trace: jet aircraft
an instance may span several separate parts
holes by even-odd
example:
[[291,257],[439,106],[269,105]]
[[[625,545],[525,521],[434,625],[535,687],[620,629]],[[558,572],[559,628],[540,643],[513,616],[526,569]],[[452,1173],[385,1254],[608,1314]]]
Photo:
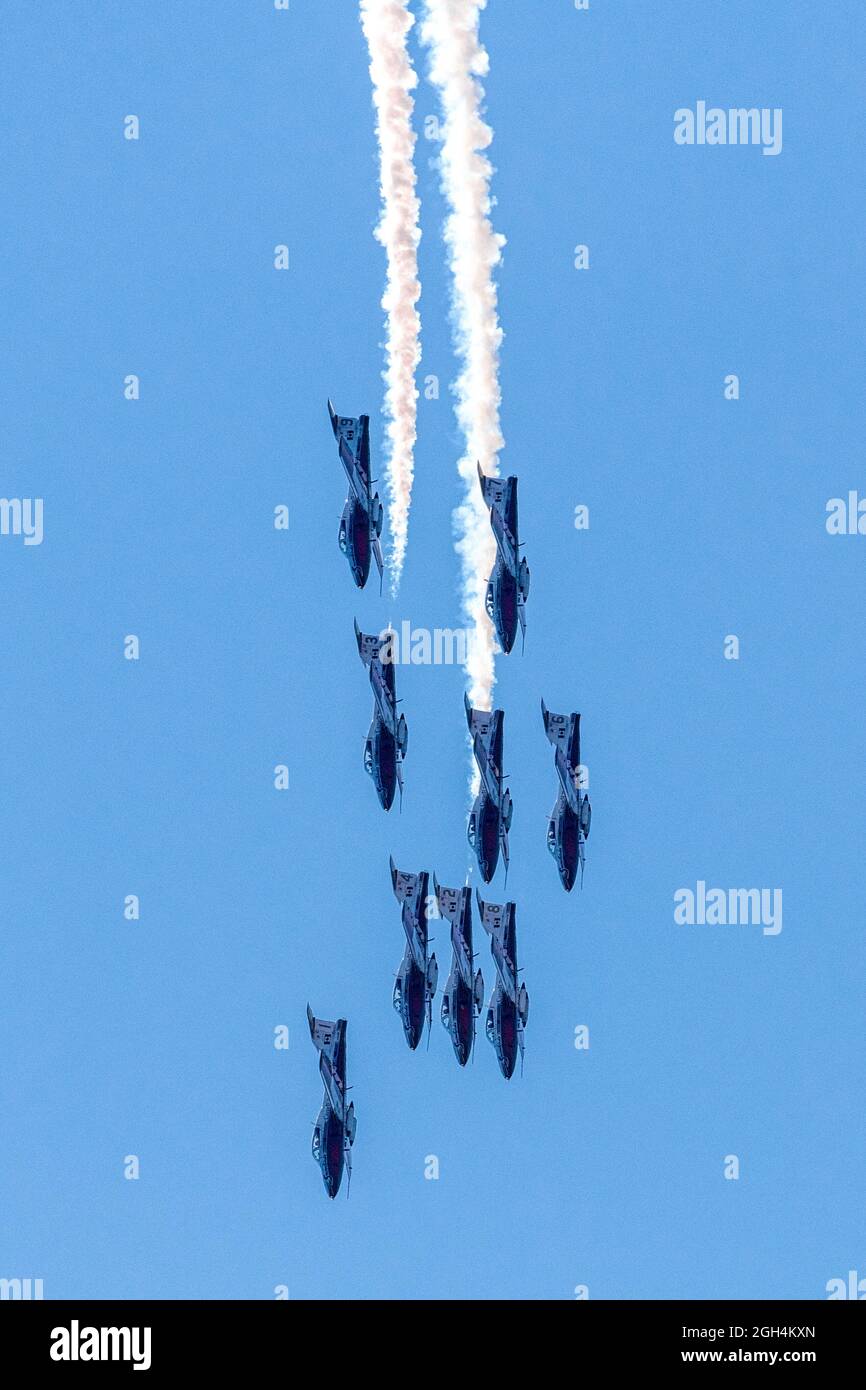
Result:
[[401,796],[403,787],[402,764],[408,745],[408,728],[403,713],[398,716],[395,686],[395,663],[389,659],[390,636],[380,637],[362,634],[355,621],[355,635],[361,661],[369,668],[369,675],[374,697],[373,716],[364,751],[364,767],[374,782],[380,803],[385,811],[389,810],[394,800],[395,788],[399,785]]
[[451,1038],[457,1060],[461,1066],[465,1066],[473,1050],[475,1035],[475,1021],[483,1006],[483,977],[480,969],[473,975],[472,906],[471,889],[467,886],[457,889],[440,887],[434,876],[434,888],[440,915],[451,922],[452,966],[445,988],[441,1008],[441,1021]]
[[495,872],[501,847],[507,875],[509,860],[508,833],[511,825],[513,808],[510,791],[503,786],[504,778],[502,769],[504,713],[500,710],[482,711],[473,709],[464,694],[464,702],[474,755],[480,774],[480,789],[470,814],[467,830],[470,845],[474,848],[483,881],[489,884]]
[[510,1079],[514,1071],[519,1050],[522,1062],[524,1047],[523,1034],[528,1019],[529,999],[525,984],[518,981],[516,930],[516,910],[514,902],[498,905],[486,903],[476,894],[478,906],[484,928],[491,935],[491,948],[497,974],[496,982],[488,1006],[486,1022],[486,1036],[495,1048],[500,1068],[504,1077]]
[[550,713],[542,700],[542,715],[546,734],[555,751],[555,766],[560,784],[556,801],[549,817],[547,831],[547,847],[556,862],[562,884],[566,891],[571,891],[579,868],[582,882],[585,860],[585,845],[590,831],[591,809],[588,795],[582,784],[583,780],[580,747],[580,714],[561,715]]
[[355,1139],[356,1125],[353,1102],[346,1106],[346,1020],[342,1019],[332,1022],[315,1018],[308,1004],[307,1015],[312,1040],[319,1053],[319,1068],[324,1087],[323,1103],[314,1127],[312,1143],[313,1157],[320,1168],[328,1197],[335,1198],[339,1189],[345,1164],[351,1179],[351,1149]]
[[407,874],[397,871],[392,858],[390,864],[393,891],[402,908],[402,923],[407,938],[404,953],[396,978],[393,994],[393,1006],[400,1015],[407,1044],[412,1051],[417,1048],[426,1021],[429,1032],[432,1016],[432,1002],[438,984],[438,968],[435,955],[429,953],[428,917],[429,875],[425,870],[418,874]]
[[530,585],[530,571],[526,559],[519,556],[520,547],[518,521],[517,476],[503,478],[486,476],[478,465],[478,473],[484,501],[489,510],[491,525],[497,545],[497,558],[487,586],[485,603],[488,615],[493,623],[502,649],[507,655],[514,645],[518,624],[525,640],[525,607]]
[[329,399],[328,408],[333,432],[339,447],[339,455],[348,479],[349,489],[340,522],[339,545],[349,564],[356,586],[365,587],[369,573],[371,552],[376,561],[381,581],[383,570],[383,561],[380,540],[383,516],[382,505],[377,493],[371,492],[369,430],[369,416],[339,417]]

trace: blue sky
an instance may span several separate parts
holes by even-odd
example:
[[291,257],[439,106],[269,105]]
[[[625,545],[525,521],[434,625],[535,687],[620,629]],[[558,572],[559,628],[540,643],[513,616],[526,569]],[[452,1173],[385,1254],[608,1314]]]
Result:
[[[294,1298],[570,1299],[580,1283],[596,1298],[823,1297],[826,1280],[866,1266],[863,1082],[864,538],[826,535],[826,500],[865,486],[862,449],[863,6],[837,0],[830,20],[804,0],[606,5],[492,0],[483,18],[497,226],[509,239],[501,271],[503,468],[520,476],[522,530],[533,578],[526,649],[496,667],[515,807],[510,882],[531,1005],[524,1076],[505,1084],[483,1034],[464,1073],[437,1018],[429,1052],[408,1053],[389,999],[403,941],[387,860],[459,885],[469,867],[462,676],[456,667],[399,668],[410,734],[403,813],[382,814],[361,762],[372,701],[351,628],[457,626],[461,615],[451,530],[460,446],[446,386],[454,372],[435,144],[419,140],[423,367],[442,379],[441,399],[421,402],[409,549],[400,599],[355,590],[335,540],[345,491],[324,405],[369,413],[381,457],[382,279],[374,135],[365,47],[352,0],[187,4],[73,6],[10,5],[3,141],[10,200],[4,248],[3,496],[45,498],[44,544],[2,536],[4,789],[0,810],[2,1110],[0,1276],[44,1278],[45,1297],[268,1298],[284,1283]],[[345,1018],[358,1127],[351,1200],[328,1203],[308,1147],[321,1092],[303,1009]],[[564,895],[544,841],[556,780],[538,709],[542,695],[554,711],[580,709],[594,815],[584,890]],[[697,101],[784,109],[784,151],[675,146],[672,113]],[[784,928],[675,926],[673,893],[697,883],[783,889]],[[436,112],[435,92],[421,80],[416,118]],[[123,377],[140,374],[141,400],[124,401]],[[123,920],[127,893],[141,895],[141,921]],[[276,504],[290,505],[290,532],[273,531]],[[435,945],[444,979],[451,953],[441,925]],[[140,141],[121,138],[126,114],[141,117]],[[290,791],[273,790],[274,764],[290,767]],[[140,636],[141,660],[123,660],[125,634]],[[573,269],[575,244],[590,245],[590,271]],[[724,400],[723,377],[740,375],[741,400]],[[292,269],[273,270],[273,246],[285,242]],[[740,661],[722,659],[727,633],[740,636]],[[278,1024],[292,1030],[287,1053],[271,1045]],[[590,531],[573,528],[578,503],[590,506]],[[576,1025],[590,1026],[590,1050],[573,1048]],[[128,1153],[140,1157],[140,1180],[122,1177]],[[727,1154],[740,1157],[739,1181],[722,1177]]]

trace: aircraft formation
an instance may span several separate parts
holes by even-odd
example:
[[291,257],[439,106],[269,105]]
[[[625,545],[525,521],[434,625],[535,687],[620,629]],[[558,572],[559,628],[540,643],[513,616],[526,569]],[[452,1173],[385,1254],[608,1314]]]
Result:
[[[440,1019],[451,1040],[457,1063],[464,1068],[473,1054],[477,1021],[484,1010],[484,980],[473,945],[473,902],[470,884],[457,888],[441,887],[426,869],[412,874],[399,869],[389,860],[392,890],[400,908],[405,941],[391,996],[409,1049],[416,1051],[426,1029],[429,1042],[439,971],[430,936],[430,918],[450,923],[452,961],[440,1004]],[[492,882],[501,856],[507,881],[513,803],[504,770],[504,711],[474,709],[464,694],[465,714],[478,775],[478,791],[468,817],[467,836],[484,883]],[[541,700],[543,730],[554,750],[557,796],[548,820],[546,841],[563,887],[569,893],[584,871],[591,810],[581,758],[580,713],[553,714]],[[495,979],[487,1005],[484,1029],[506,1081],[523,1059],[530,998],[518,964],[516,903],[488,903],[475,891],[475,911],[490,940]],[[382,506],[370,475],[369,416],[340,417],[328,401],[329,417],[349,486],[339,526],[338,541],[359,590],[367,584],[372,556],[382,579]],[[525,642],[525,609],[530,587],[530,569],[520,550],[516,477],[488,477],[478,468],[479,483],[496,543],[496,560],[486,588],[485,606],[503,653],[511,653],[519,630]],[[364,764],[383,810],[390,811],[398,791],[402,805],[403,765],[408,749],[408,724],[399,707],[389,634],[367,635],[353,624],[358,654],[368,673],[373,696],[372,720],[364,746]],[[318,1051],[325,1098],[314,1126],[312,1150],[329,1197],[336,1197],[345,1168],[351,1176],[351,1152],[356,1130],[354,1104],[346,1104],[346,1019],[333,1022],[317,1019],[307,1006],[311,1037]]]

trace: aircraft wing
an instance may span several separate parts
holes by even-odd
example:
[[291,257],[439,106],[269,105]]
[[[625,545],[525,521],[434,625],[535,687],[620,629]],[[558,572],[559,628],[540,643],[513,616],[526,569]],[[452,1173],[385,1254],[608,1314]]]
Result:
[[[397,731],[396,701],[393,686],[386,677],[384,669],[381,663],[377,662],[372,666],[370,678],[377,706],[383,721],[391,734],[396,737]],[[393,684],[393,672],[390,680]]]
[[503,739],[504,733],[504,717],[502,710],[483,711],[473,709],[464,693],[464,702],[470,734],[472,738],[474,754],[483,778],[489,779],[488,792],[498,803],[499,797],[499,784],[502,774]]
[[464,694],[467,719],[473,743],[473,751],[486,792],[496,804],[500,805],[501,795],[504,719],[502,710],[484,711],[473,710]]
[[394,894],[402,905],[401,919],[411,954],[417,966],[423,970],[428,946],[427,897],[429,886],[429,875],[427,871],[416,874],[405,874],[398,870],[391,858],[390,863]]
[[483,927],[490,935],[495,937],[504,927],[513,906],[511,903],[501,904],[485,903],[476,889],[476,900]]
[[341,1019],[334,1022],[315,1018],[308,1004],[307,1015],[312,1039],[319,1053],[319,1070],[331,1104],[341,1117],[343,1112],[345,1080],[346,1021]]
[[392,663],[393,653],[391,643],[394,636],[390,629],[381,637],[362,633],[355,620],[355,635],[361,660],[369,669],[371,683],[379,712],[388,730],[396,737],[397,727],[394,668]]
[[331,1058],[335,1057],[340,1043],[344,1038],[346,1026],[345,1020],[331,1021],[315,1018],[308,1004],[307,1009],[307,1017],[312,1040],[317,1049],[325,1055]]
[[476,761],[486,793],[496,805],[499,805],[501,788],[500,787],[499,771],[491,759],[488,745],[483,742],[480,735],[476,734],[473,745],[473,750]]
[[468,888],[455,889],[443,888],[433,880],[440,915],[451,922],[451,940],[454,953],[462,978],[471,986],[472,946],[471,911],[467,921],[465,906],[469,892]]
[[341,455],[346,452],[352,460],[357,456],[364,431],[364,422],[367,417],[346,417],[337,415],[333,405],[329,399],[328,407],[332,430],[340,448]]
[[396,898],[400,903],[412,902],[417,896],[421,875],[404,873],[397,870],[392,857],[390,863],[393,890]]
[[370,480],[369,457],[369,417],[365,415],[358,417],[346,417],[338,415],[329,399],[328,408],[333,432],[338,444],[340,457],[354,491],[368,505],[369,499]]
[[479,479],[485,504],[490,510],[491,525],[500,551],[512,574],[517,575],[519,539],[518,533],[517,478],[513,475],[505,479],[483,475],[479,464],[478,469]]
[[574,716],[555,714],[549,711],[542,700],[541,705],[545,731],[550,743],[563,752],[567,752],[569,747],[569,739],[571,728],[571,722]]
[[568,716],[550,713],[542,700],[542,714],[548,739],[556,749],[556,769],[568,803],[575,814],[580,814],[580,784],[578,780],[580,766],[580,713],[573,713]]
[[505,501],[506,491],[506,480],[496,476],[484,475],[479,462],[477,468],[479,480],[485,505],[492,510],[501,510]]
[[355,620],[354,628],[359,654],[362,661],[366,666],[370,666],[374,660],[378,659],[385,639],[378,636],[365,634],[361,632]]
[[517,578],[519,563],[517,536],[510,530],[502,511],[495,509],[491,511],[491,525],[499,550],[512,574]]
[[440,886],[434,876],[434,890],[440,915],[449,920],[452,924],[460,920],[462,914],[463,890],[447,888]]
[[501,905],[486,903],[477,894],[477,902],[483,926],[491,937],[491,950],[496,967],[505,990],[515,1001],[517,996],[516,937],[515,904],[511,902]]
[[464,704],[470,734],[474,740],[477,734],[483,742],[488,739],[492,730],[496,713],[496,710],[486,711],[473,709],[468,700],[468,696],[464,692]]

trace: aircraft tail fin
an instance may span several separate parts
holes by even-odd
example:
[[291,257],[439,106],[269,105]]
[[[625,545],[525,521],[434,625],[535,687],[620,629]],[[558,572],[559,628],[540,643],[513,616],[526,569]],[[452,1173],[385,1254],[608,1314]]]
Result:
[[340,1019],[333,1021],[318,1018],[314,1016],[308,1003],[307,1008],[307,1019],[312,1040],[318,1051],[322,1053],[330,1060],[334,1060],[338,1049],[345,1037],[346,1027],[346,1020]]
[[385,639],[377,635],[366,634],[362,632],[355,619],[354,624],[354,632],[359,655],[364,664],[369,666],[374,659],[378,658]]
[[502,478],[490,476],[484,474],[479,463],[477,463],[478,476],[485,505],[489,508],[500,508],[505,492],[505,482]]

